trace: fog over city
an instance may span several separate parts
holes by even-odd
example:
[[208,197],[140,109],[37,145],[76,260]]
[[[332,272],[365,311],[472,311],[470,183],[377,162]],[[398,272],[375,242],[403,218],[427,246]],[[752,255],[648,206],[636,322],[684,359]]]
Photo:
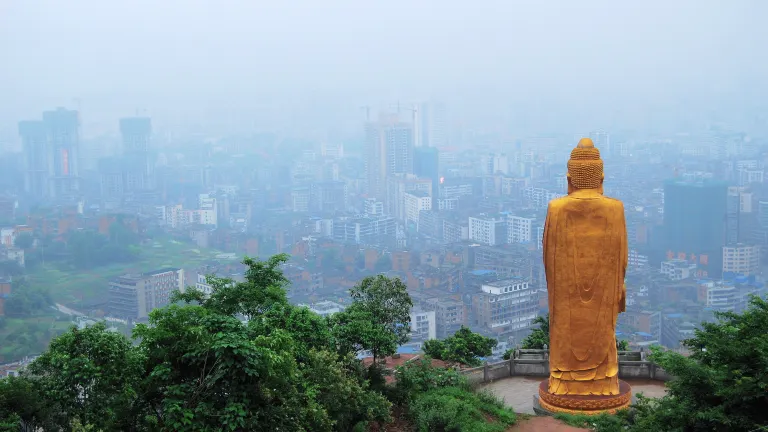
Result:
[[761,79],[768,71],[768,63],[758,54],[768,42],[766,32],[758,31],[768,6],[762,1],[675,1],[623,2],[586,0],[577,2],[465,1],[257,1],[147,0],[125,1],[71,0],[9,0],[0,5],[1,102],[4,132],[12,129],[11,114],[31,114],[47,106],[68,105],[78,98],[94,125],[136,108],[146,109],[162,124],[183,126],[194,120],[238,125],[262,121],[296,129],[341,127],[350,132],[359,118],[358,106],[433,98],[445,101],[466,128],[498,128],[503,122],[509,133],[566,131],[596,124],[608,128],[670,131],[714,121],[738,122],[742,128],[764,128],[768,90]]
[[768,0],[478,0],[0,0],[0,432],[214,431],[391,432],[434,431],[756,432],[768,430],[768,139]]

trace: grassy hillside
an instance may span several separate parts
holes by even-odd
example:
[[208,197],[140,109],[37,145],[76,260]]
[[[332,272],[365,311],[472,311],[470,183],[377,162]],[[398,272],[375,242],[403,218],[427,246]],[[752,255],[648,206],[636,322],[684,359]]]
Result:
[[167,238],[160,238],[141,246],[141,250],[138,260],[127,264],[123,263],[94,268],[87,271],[71,268],[65,264],[57,262],[39,266],[29,272],[28,277],[31,286],[49,286],[54,301],[63,304],[76,310],[84,305],[94,304],[106,301],[108,292],[108,281],[112,278],[128,272],[144,272],[167,267],[177,267],[187,269],[193,269],[205,261],[213,259],[222,252],[211,249],[200,249],[191,244],[183,243]]

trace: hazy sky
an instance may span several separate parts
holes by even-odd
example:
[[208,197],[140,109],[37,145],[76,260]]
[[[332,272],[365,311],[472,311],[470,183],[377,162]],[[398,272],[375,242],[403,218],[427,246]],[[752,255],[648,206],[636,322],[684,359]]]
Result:
[[107,121],[116,116],[130,114],[138,107],[170,122],[191,115],[229,116],[233,113],[277,113],[275,118],[316,117],[325,121],[358,115],[360,105],[438,98],[473,125],[484,119],[569,128],[636,126],[651,123],[705,118],[716,107],[738,120],[752,116],[756,105],[768,100],[768,60],[764,53],[768,44],[768,0],[557,1],[345,0],[0,0],[0,125],[12,125],[21,118],[39,115],[40,110],[58,105],[75,106],[74,98],[80,98],[84,114]]

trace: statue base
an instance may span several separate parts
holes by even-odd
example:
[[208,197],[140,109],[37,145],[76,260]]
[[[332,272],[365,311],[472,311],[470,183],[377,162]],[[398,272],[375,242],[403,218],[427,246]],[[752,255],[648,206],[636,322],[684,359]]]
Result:
[[631,386],[625,381],[619,380],[619,395],[555,395],[548,392],[548,380],[544,380],[539,387],[539,394],[534,397],[534,409],[538,414],[553,415],[559,413],[582,415],[595,415],[603,413],[614,413],[619,410],[627,408],[632,404],[632,397]]

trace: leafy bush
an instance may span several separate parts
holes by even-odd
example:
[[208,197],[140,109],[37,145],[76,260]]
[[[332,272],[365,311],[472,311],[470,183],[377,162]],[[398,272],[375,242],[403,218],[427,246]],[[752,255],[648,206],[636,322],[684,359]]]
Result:
[[502,357],[505,360],[510,360],[514,354],[514,349],[509,349],[505,351]]
[[433,367],[429,358],[424,358],[409,363],[396,369],[395,374],[396,383],[393,400],[398,403],[407,403],[411,401],[414,395],[434,389],[448,387],[458,387],[464,389],[469,388],[466,378],[457,371],[452,369]]
[[426,354],[434,358],[451,362],[472,366],[479,366],[481,362],[479,357],[490,356],[494,347],[498,344],[497,340],[483,336],[470,330],[469,328],[462,326],[454,335],[442,341],[436,340],[429,340],[425,342],[423,349]]
[[535,329],[522,341],[521,348],[526,349],[543,349],[545,345],[549,346],[549,315],[548,313],[545,317],[539,316],[532,321],[532,324],[538,324],[540,327]]
[[485,432],[502,432],[517,421],[514,412],[493,396],[486,393],[476,393],[462,387],[446,387],[432,389],[418,395],[411,407],[410,412],[417,430],[422,432],[435,431],[458,432],[462,431]]
[[610,414],[588,415],[577,415],[560,413],[555,415],[555,418],[562,421],[567,424],[575,427],[584,428],[600,432],[624,432],[628,425],[630,414],[629,410],[623,410],[618,412],[614,415]]

